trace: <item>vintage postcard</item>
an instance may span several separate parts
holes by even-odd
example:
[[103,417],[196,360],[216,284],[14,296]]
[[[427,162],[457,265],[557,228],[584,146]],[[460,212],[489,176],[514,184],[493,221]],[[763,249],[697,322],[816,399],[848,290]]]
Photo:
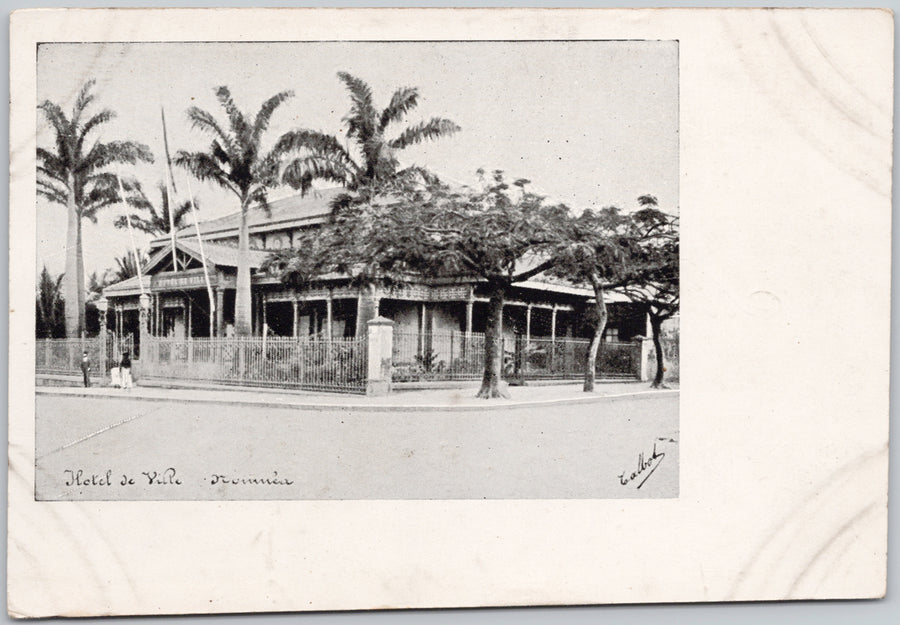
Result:
[[881,597],[886,583],[887,469],[893,16],[880,10],[522,10],[100,9],[17,11],[11,18],[10,248],[9,613],[18,617]]

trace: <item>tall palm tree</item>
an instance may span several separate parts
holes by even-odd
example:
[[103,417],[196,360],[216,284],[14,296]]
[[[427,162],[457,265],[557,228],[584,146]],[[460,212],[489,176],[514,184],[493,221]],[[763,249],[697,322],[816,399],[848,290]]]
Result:
[[281,92],[265,101],[255,116],[249,117],[237,108],[227,87],[221,86],[216,89],[216,96],[227,117],[227,125],[222,125],[211,113],[197,107],[188,108],[187,114],[192,126],[211,137],[212,142],[207,152],[178,151],[175,160],[177,165],[183,167],[201,181],[212,181],[235,194],[240,202],[241,219],[239,233],[235,312],[235,332],[239,337],[251,334],[251,303],[249,253],[248,212],[253,204],[267,211],[267,189],[278,184],[279,153],[277,148],[265,154],[261,153],[261,141],[274,112],[284,101],[293,96],[291,91]]
[[[137,184],[135,192],[125,200],[128,204],[139,210],[143,214],[133,213],[129,215],[132,227],[151,235],[158,236],[168,233],[170,229],[169,204],[169,197],[164,183],[160,182],[157,184],[160,200],[155,206]],[[175,207],[172,217],[172,222],[176,230],[188,225],[186,218],[191,209],[191,200],[186,200]],[[113,222],[116,228],[127,228],[127,220],[125,215],[121,215]],[[193,206],[198,207],[196,199]]]
[[90,80],[82,86],[73,106],[71,117],[67,116],[58,104],[45,100],[38,107],[50,124],[55,135],[55,146],[51,149],[37,148],[37,193],[49,201],[66,207],[68,221],[65,270],[62,286],[63,298],[65,302],[65,324],[67,337],[79,337],[84,331],[85,284],[82,242],[82,219],[87,218],[96,224],[96,215],[99,210],[118,201],[117,181],[114,174],[105,170],[108,166],[118,163],[134,164],[139,161],[153,162],[153,155],[146,145],[130,141],[114,141],[103,143],[97,140],[88,145],[88,136],[115,117],[113,110],[105,109],[85,119],[85,113],[96,97],[91,93],[95,80]]
[[334,136],[311,130],[301,130],[290,132],[283,136],[277,147],[281,152],[298,152],[302,154],[289,162],[284,169],[282,179],[296,189],[308,190],[315,179],[337,182],[352,191],[386,182],[399,175],[414,174],[430,176],[422,167],[412,166],[401,169],[396,153],[412,145],[452,134],[460,130],[459,126],[450,120],[438,117],[406,127],[393,138],[387,138],[387,130],[394,122],[401,122],[418,103],[419,93],[417,88],[405,87],[396,90],[386,108],[380,111],[374,106],[371,88],[366,82],[344,71],[337,74],[349,91],[351,102],[350,112],[343,119],[347,129],[346,137],[356,145],[355,155]]

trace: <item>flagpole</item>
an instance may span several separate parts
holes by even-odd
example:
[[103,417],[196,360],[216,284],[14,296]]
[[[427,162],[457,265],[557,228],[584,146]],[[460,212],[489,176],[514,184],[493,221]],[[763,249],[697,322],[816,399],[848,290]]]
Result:
[[216,307],[208,271],[205,255],[202,237],[200,232],[196,209],[193,198],[189,177],[186,176],[187,186],[195,229],[198,240],[201,258],[210,307],[210,317],[209,326],[210,336],[213,336],[215,313]]
[[173,177],[171,171],[171,163],[169,153],[165,120],[164,109],[161,104],[161,116],[163,131],[164,147],[166,158],[165,176],[166,186],[166,194],[168,206],[168,217],[170,228],[170,239],[172,248],[173,270],[178,271],[176,248],[176,239],[174,219],[174,200],[175,193]]

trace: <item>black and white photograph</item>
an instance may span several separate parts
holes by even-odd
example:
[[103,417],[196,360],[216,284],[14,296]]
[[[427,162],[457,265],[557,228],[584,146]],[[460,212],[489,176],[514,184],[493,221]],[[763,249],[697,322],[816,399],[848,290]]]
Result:
[[37,251],[35,499],[520,499],[678,497],[679,379],[678,41],[608,41],[49,43],[37,47]]
[[878,622],[887,592],[894,29],[893,14],[881,9],[494,9],[109,8],[20,10],[10,16],[8,613],[15,618],[244,614],[461,608],[593,606],[614,621],[628,609],[636,622],[659,604],[828,601],[828,611],[849,621]]

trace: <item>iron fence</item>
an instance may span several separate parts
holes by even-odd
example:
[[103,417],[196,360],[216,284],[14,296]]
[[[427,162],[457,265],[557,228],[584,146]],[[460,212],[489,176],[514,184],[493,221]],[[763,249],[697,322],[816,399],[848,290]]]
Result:
[[483,333],[448,332],[440,333],[397,332],[393,333],[392,381],[397,382],[440,380],[472,380],[479,379],[483,373],[485,338]]
[[146,337],[141,362],[141,375],[148,378],[167,378],[239,385],[364,393],[366,388],[367,362],[367,342],[365,337],[320,339],[275,337],[207,338],[181,339]]
[[123,352],[134,354],[134,335],[118,336],[111,333],[104,337],[100,336],[81,339],[36,339],[35,358],[35,373],[52,374],[80,374],[82,355],[87,352],[93,376],[105,376],[110,367],[116,366]]
[[[430,333],[394,332],[392,382],[410,382],[478,379],[483,375],[485,338],[483,333],[468,333],[451,331]],[[586,339],[508,336],[501,339],[503,358],[503,376],[508,379],[576,379],[583,376],[590,341]],[[640,347],[633,343],[606,342],[602,344],[597,357],[598,377],[635,377]]]

